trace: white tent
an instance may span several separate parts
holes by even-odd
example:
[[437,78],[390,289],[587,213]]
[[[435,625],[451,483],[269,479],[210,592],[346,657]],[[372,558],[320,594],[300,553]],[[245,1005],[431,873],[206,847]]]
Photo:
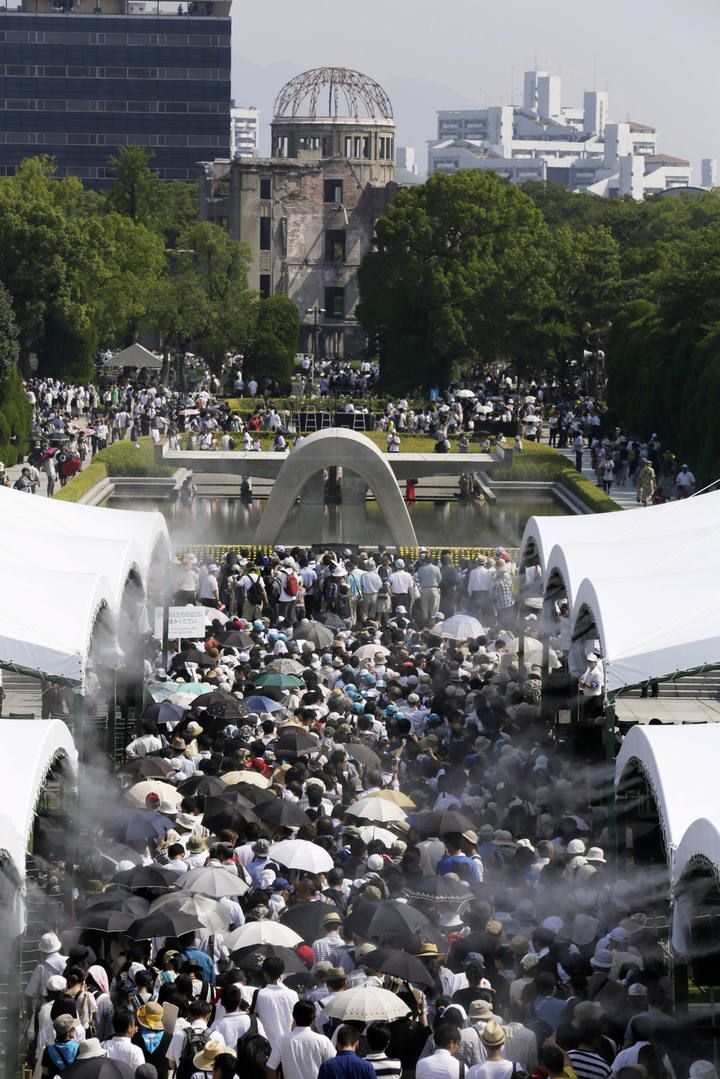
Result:
[[622,512],[565,517],[531,517],[526,524],[521,543],[521,560],[529,563],[537,561],[544,570],[550,553],[554,545],[567,546],[577,543],[607,543],[634,538],[677,535],[699,528],[720,528],[720,491],[657,506]]
[[6,750],[0,757],[0,848],[8,853],[20,878],[24,880],[26,852],[34,821],[36,806],[50,770],[58,760],[66,759],[73,773],[77,771],[77,753],[68,727],[61,720],[14,720],[0,719],[0,730]]
[[166,554],[170,551],[167,526],[162,514],[155,512],[141,512],[93,507],[58,500],[31,496],[15,490],[0,487],[0,517],[5,525],[11,525],[56,536],[55,563],[63,567],[74,567],[77,561],[73,551],[73,538],[80,535],[90,539],[107,539],[134,542],[138,550],[142,579],[146,580],[155,553],[160,549]]
[[[112,590],[106,579],[96,574],[20,568],[0,565],[0,665],[13,667],[30,673],[68,681],[82,688],[97,615],[104,606],[112,610],[114,598]],[[32,496],[20,495],[29,500]]]
[[162,368],[162,358],[157,356],[143,346],[136,342],[125,349],[109,357],[103,361],[103,366],[114,368],[144,368],[158,370]]
[[606,685],[609,692],[653,679],[720,662],[720,596],[714,583],[718,574],[711,575],[699,564],[695,572],[650,574],[646,576],[584,579],[579,586],[571,614],[574,637],[586,635],[591,620],[595,623],[590,636],[600,638],[602,654],[606,664]]
[[58,537],[54,533],[15,527],[8,522],[0,532],[0,565],[4,567],[23,567],[44,573],[45,569],[53,570],[67,565],[79,567],[84,574],[98,574],[106,578],[110,588],[112,600],[111,607],[113,615],[119,617],[124,594],[129,575],[134,572],[144,586],[145,582],[141,567],[144,558],[135,540],[91,538],[82,535],[73,537],[68,545],[71,556],[69,563],[58,559]]
[[647,576],[654,573],[684,571],[691,560],[696,559],[704,569],[720,566],[720,521],[718,526],[701,527],[689,529],[680,545],[676,535],[651,535],[641,538],[633,537],[607,542],[570,542],[554,545],[547,558],[545,569],[545,593],[561,578],[570,606],[574,601],[581,581],[587,577],[593,581],[622,576]]

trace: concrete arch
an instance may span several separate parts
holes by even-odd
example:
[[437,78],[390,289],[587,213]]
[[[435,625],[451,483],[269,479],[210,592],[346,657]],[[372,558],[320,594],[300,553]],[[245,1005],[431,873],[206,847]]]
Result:
[[412,522],[397,481],[388,461],[374,444],[363,435],[348,429],[333,428],[312,433],[289,455],[283,464],[257,528],[254,540],[256,544],[273,544],[277,542],[288,515],[305,485],[314,474],[328,467],[343,467],[359,475],[371,489],[390,528],[394,545],[416,547],[417,542]]

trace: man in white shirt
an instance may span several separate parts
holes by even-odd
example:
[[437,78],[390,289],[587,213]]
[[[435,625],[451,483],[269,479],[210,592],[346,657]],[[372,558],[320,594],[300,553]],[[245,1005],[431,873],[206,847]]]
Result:
[[134,1069],[145,1063],[144,1055],[141,1049],[130,1041],[138,1030],[133,1013],[125,1008],[115,1012],[112,1021],[114,1037],[102,1043],[103,1047],[109,1059],[121,1061],[129,1065]]
[[299,1001],[297,993],[282,984],[280,980],[285,968],[284,960],[270,955],[263,961],[262,970],[267,984],[258,991],[254,1001],[253,1012],[262,1022],[271,1045],[276,1045],[284,1034],[289,1033],[292,1027],[293,1006]]
[[695,476],[689,469],[687,464],[683,464],[676,477],[676,481],[677,495],[678,499],[683,499],[688,497],[692,494],[695,483]]
[[460,1031],[457,1027],[450,1024],[441,1024],[434,1033],[435,1050],[432,1055],[418,1061],[416,1068],[416,1079],[459,1079],[460,1073],[460,1063],[456,1058],[461,1039]]
[[272,1079],[276,1076],[278,1068],[282,1067],[283,1079],[316,1079],[321,1063],[336,1056],[336,1050],[329,1038],[315,1031],[311,1027],[315,1014],[315,1006],[311,1001],[303,1000],[296,1003],[292,1011],[293,1029],[273,1044],[272,1052],[267,1062],[267,1068]]
[[409,612],[412,606],[411,596],[414,586],[413,577],[405,568],[405,561],[399,557],[395,562],[395,569],[389,576],[388,581],[390,588],[393,612],[399,606],[404,606]]
[[345,942],[338,930],[343,919],[337,911],[332,911],[325,915],[322,922],[326,934],[312,943],[312,947],[316,963],[323,960],[330,960],[339,951],[344,951],[346,947]]
[[31,975],[24,992],[29,1007],[33,1005],[36,999],[43,995],[49,978],[53,975],[62,974],[67,964],[67,957],[61,954],[61,942],[55,933],[49,932],[42,935],[38,948],[43,956],[41,962],[36,966]]
[[479,616],[483,616],[490,612],[490,599],[492,583],[492,575],[487,566],[487,560],[483,557],[479,557],[476,564],[469,573],[467,581],[467,590],[469,597],[471,609]]
[[[240,986],[232,984],[223,989],[220,1002],[224,1010],[223,1016],[212,1024],[211,1030],[216,1031],[220,1034],[227,1046],[235,1047],[238,1039],[249,1030],[251,1022],[251,1017],[248,1011],[241,1010],[241,1004],[243,998]],[[265,1037],[265,1030],[260,1020],[256,1017],[258,1033]]]
[[126,756],[130,758],[140,758],[161,750],[163,746],[162,740],[158,733],[155,720],[151,719],[143,720],[143,734],[131,741],[126,748]]

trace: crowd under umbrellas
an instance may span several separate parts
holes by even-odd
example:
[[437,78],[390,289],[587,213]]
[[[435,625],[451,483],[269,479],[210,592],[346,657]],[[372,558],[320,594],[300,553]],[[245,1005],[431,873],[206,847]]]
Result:
[[[389,618],[327,624],[233,618],[208,609],[206,639],[188,642],[148,678],[146,711],[117,776],[85,791],[83,839],[67,921],[42,938],[43,961],[24,990],[34,1036],[29,1061],[38,1075],[139,1076],[241,1076],[321,1079],[388,1077],[506,1079],[527,1075],[589,1079],[711,1079],[715,1072],[672,1009],[672,993],[657,914],[662,905],[662,883],[610,871],[604,775],[556,745],[540,714],[537,668],[520,666],[506,607],[440,617],[411,620],[400,604]],[[515,621],[528,615],[515,601]]]

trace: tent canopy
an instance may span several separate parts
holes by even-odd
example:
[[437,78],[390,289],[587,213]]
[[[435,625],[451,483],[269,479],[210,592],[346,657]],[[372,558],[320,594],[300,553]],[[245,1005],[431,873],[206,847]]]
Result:
[[709,582],[704,567],[699,566],[695,572],[650,574],[643,577],[584,579],[578,589],[571,615],[574,637],[586,636],[593,622],[592,637],[599,637],[606,666],[606,684],[608,692],[701,667],[720,663],[720,598]]
[[[689,858],[686,845],[683,864],[677,856],[681,843],[693,822],[707,816],[714,800],[712,793],[717,782],[717,760],[720,753],[720,724],[705,724],[692,726],[669,725],[646,727],[636,726],[631,729],[624,741],[615,763],[615,788],[632,768],[638,768],[646,779],[655,798],[673,881],[677,880]],[[720,805],[713,826],[720,826]]]
[[43,533],[55,542],[53,562],[61,566],[75,566],[78,560],[74,552],[74,537],[132,542],[136,545],[142,579],[146,580],[154,557],[159,549],[166,555],[170,547],[167,527],[164,517],[158,512],[143,512],[93,507],[52,499],[33,497],[13,489],[0,487],[0,518],[5,526],[10,525]]
[[35,675],[43,675],[83,687],[97,615],[105,606],[112,611],[113,593],[107,581],[96,574],[67,573],[2,566],[0,570],[0,585],[3,601],[0,607],[0,665],[14,667]]
[[688,532],[681,545],[676,535],[650,535],[641,539],[630,537],[608,542],[571,542],[554,545],[547,558],[545,569],[545,585],[546,595],[561,579],[571,608],[575,600],[581,581],[586,577],[595,582],[600,579],[636,576],[648,576],[655,573],[683,571],[692,558],[700,559],[703,567],[718,566],[720,562],[720,521],[718,527],[697,527]]
[[579,543],[612,543],[616,541],[677,534],[700,528],[720,528],[720,491],[706,494],[657,506],[623,512],[563,517],[531,517],[527,522],[521,543],[520,560],[526,564],[538,563],[544,571],[551,550],[556,544],[561,546]]
[[160,370],[162,366],[162,359],[154,354],[143,346],[136,342],[126,348],[103,361],[103,365],[112,368],[123,368],[127,367]]
[[24,880],[26,869],[26,853],[33,826],[36,806],[49,772],[59,760],[66,759],[74,774],[77,770],[77,753],[68,727],[61,720],[13,720],[1,719],[0,726],[6,746],[12,746],[12,751],[0,755],[0,790],[2,794],[0,805],[0,848],[9,855],[20,878]]

